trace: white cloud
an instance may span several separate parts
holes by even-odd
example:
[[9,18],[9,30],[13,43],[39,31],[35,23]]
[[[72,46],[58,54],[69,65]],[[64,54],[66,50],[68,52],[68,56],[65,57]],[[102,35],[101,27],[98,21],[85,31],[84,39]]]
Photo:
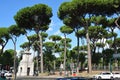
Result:
[[115,28],[115,32],[119,32],[119,29],[117,28]]
[[54,35],[58,35],[61,34],[59,30],[55,32]]
[[64,40],[65,37],[61,35],[61,36]]
[[20,54],[21,56],[20,50],[16,50],[18,58],[19,56],[20,58]]
[[54,21],[52,20],[49,26],[52,27],[55,25]]
[[46,41],[47,42],[51,42],[53,41],[47,38]]
[[61,22],[54,21],[52,20],[49,26],[49,27],[48,31],[52,31],[62,26],[64,24]]
[[49,31],[53,31],[53,28],[55,25],[54,21],[52,20],[49,26],[48,32]]
[[48,31],[53,31],[53,28],[49,27]]
[[118,35],[119,38],[120,36],[119,30],[120,31],[118,28],[115,28],[114,33],[115,31]]

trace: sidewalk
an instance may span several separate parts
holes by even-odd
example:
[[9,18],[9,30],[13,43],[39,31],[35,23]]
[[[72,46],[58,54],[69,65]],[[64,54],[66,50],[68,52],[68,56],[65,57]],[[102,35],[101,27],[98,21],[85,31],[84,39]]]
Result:
[[39,74],[39,77],[54,78],[58,78],[71,77],[86,77],[90,78],[99,73],[103,71],[92,71],[92,73],[87,73],[87,71],[84,71],[80,73],[76,73],[71,75],[70,73],[66,74],[62,73],[62,75],[59,74],[59,72],[55,72],[55,74],[53,75],[43,74]]
[[28,80],[29,78],[33,80],[35,78],[37,79],[35,80],[40,79],[50,79],[51,80],[59,78],[70,78],[74,77],[72,78],[79,77],[88,78],[92,78],[93,76],[94,75],[99,73],[103,71],[92,71],[91,75],[90,73],[87,73],[87,71],[82,71],[84,72],[74,74],[73,76],[73,74],[71,75],[72,74],[64,75],[65,74],[60,75],[59,72],[55,72],[55,74],[53,75],[48,75],[48,73],[41,73],[37,76],[20,76],[22,77],[18,76],[18,78],[23,78],[24,80],[24,78]]

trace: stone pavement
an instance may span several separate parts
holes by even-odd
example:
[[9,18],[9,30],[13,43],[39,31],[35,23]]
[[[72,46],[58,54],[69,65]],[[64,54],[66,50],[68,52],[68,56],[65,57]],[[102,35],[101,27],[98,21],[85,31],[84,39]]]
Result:
[[39,74],[39,76],[44,77],[57,78],[70,77],[86,77],[90,78],[97,74],[101,72],[104,72],[102,71],[92,71],[92,73],[88,73],[87,71],[82,71],[84,72],[72,74],[68,73],[69,74],[64,74],[64,71],[62,75],[59,74],[59,72],[55,72],[55,74],[53,75]]
[[[45,80],[45,79],[50,79],[50,80],[57,79],[57,78],[65,78],[65,77],[85,77],[85,78],[92,78],[92,76],[101,72],[103,71],[92,71],[92,73],[90,74],[85,71],[80,73],[77,73],[73,75],[73,74],[71,75],[69,72],[68,74],[63,74],[61,75],[59,74],[59,72],[55,72],[55,74],[52,75],[48,75],[48,73],[43,73],[43,74],[40,73],[38,76],[22,76],[22,77],[21,76],[17,76],[17,78],[20,78],[18,80],[23,80],[24,79],[24,80],[27,79],[28,80],[30,78],[30,79],[34,79],[37,80],[37,79],[44,79]],[[22,79],[21,79],[22,78]],[[36,78],[36,79],[35,79]],[[13,80],[13,79],[12,80]]]
[[40,74],[39,73],[39,77],[43,77],[52,78],[58,78],[71,77],[92,77],[93,74],[89,75],[88,74],[87,72],[78,73],[74,73],[72,74],[68,73],[64,74],[64,72],[62,72],[61,76],[59,72],[54,72],[56,73],[52,75],[44,74],[46,73]]

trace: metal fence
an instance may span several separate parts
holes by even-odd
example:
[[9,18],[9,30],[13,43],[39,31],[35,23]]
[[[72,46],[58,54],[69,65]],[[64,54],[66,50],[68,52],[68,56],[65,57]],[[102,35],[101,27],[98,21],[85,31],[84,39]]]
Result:
[[110,71],[108,70],[112,69],[112,71],[120,71],[120,66],[117,67],[111,66],[112,67],[108,66],[96,66],[92,67],[92,70],[101,70]]

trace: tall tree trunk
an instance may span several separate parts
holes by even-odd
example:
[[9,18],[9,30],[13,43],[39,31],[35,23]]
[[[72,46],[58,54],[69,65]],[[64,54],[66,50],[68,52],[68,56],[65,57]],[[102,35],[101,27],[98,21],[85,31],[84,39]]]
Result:
[[77,72],[79,72],[79,59],[80,55],[79,50],[79,37],[77,37],[77,51],[78,55],[77,60]]
[[[77,55],[78,53],[77,62],[77,72],[79,72],[79,55],[80,57],[79,48],[79,36],[77,36]],[[78,29],[77,28],[76,33],[78,33]]]
[[30,51],[30,40],[27,34],[27,32],[25,35],[28,40],[28,44],[29,42],[28,46],[27,51]]
[[120,20],[120,15],[115,21],[116,26],[120,29],[120,25],[118,23],[119,18]]
[[96,45],[95,47],[96,44],[94,40],[93,45],[93,49],[92,53],[95,54],[96,50]]
[[64,44],[65,42],[64,54],[64,69],[66,72],[66,35],[64,33],[65,39]]
[[91,65],[92,67],[91,62],[91,51],[90,46],[90,42],[88,30],[87,28],[86,33],[87,31],[86,36],[87,40],[86,38],[87,42],[88,54],[88,73],[91,73],[92,72],[92,68]]
[[8,42],[8,40],[4,43],[6,44],[2,44],[2,47],[0,51],[0,55],[3,54],[4,47],[5,47]]
[[44,72],[43,67],[43,57],[42,44],[42,37],[40,33],[38,33],[39,39],[40,46],[39,44],[39,46],[41,59],[41,73],[43,73]]
[[12,37],[12,41],[14,45],[14,80],[16,80],[16,67],[17,69],[16,62],[16,44],[17,38],[15,38],[15,42],[13,38]]

